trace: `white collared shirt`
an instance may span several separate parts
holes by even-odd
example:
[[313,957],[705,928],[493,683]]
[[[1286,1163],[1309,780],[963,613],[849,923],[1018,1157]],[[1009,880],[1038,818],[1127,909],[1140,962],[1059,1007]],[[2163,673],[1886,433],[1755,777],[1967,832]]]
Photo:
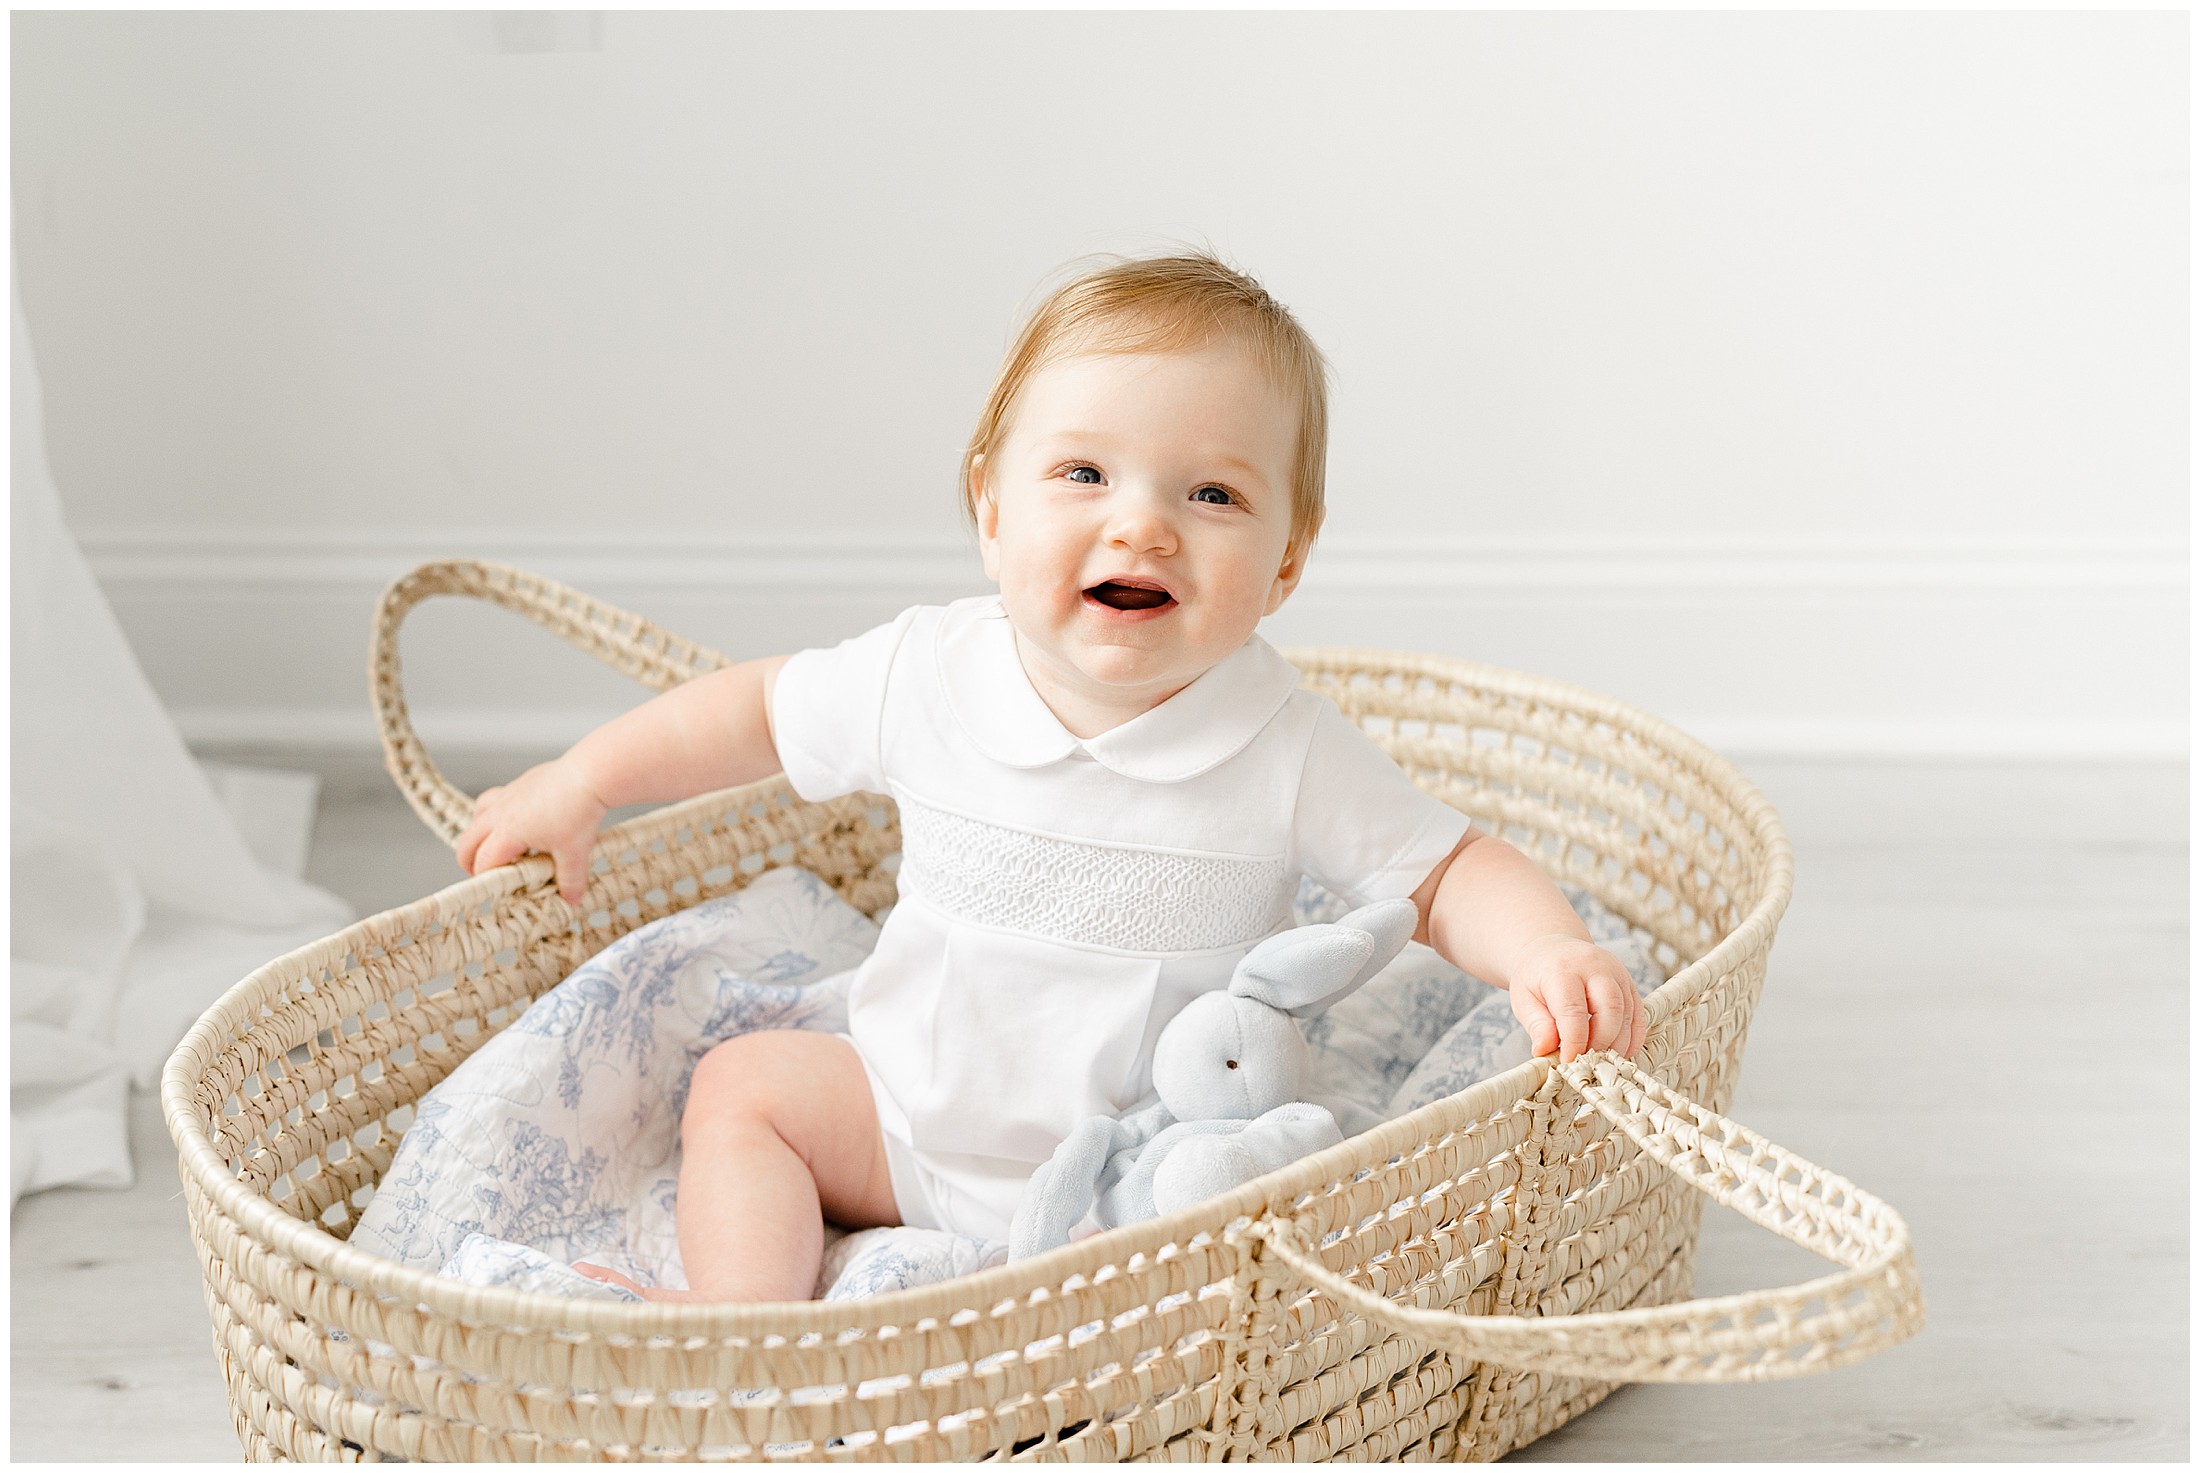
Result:
[[1077,739],[1054,716],[1026,677],[997,595],[917,609],[834,648],[802,651],[781,667],[772,701],[777,750],[794,791],[813,802],[857,790],[888,793],[898,805],[903,841],[898,901],[851,990],[850,1033],[873,1076],[881,1123],[971,1198],[969,1219],[997,1216],[1002,1238],[1025,1179],[1085,1117],[1122,1110],[1147,1093],[1154,1037],[1190,999],[1225,984],[1246,950],[1285,925],[1301,873],[1357,905],[1412,893],[1466,832],[1467,818],[1421,790],[1328,699],[1301,689],[1299,671],[1257,635],[1161,705],[1096,737]]

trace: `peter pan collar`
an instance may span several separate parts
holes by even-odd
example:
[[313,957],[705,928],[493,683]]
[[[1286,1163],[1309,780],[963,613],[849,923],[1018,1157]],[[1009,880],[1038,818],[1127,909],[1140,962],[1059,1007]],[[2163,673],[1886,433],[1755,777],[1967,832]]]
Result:
[[1035,768],[1066,758],[1079,749],[1118,775],[1149,782],[1172,783],[1202,775],[1248,746],[1300,685],[1299,671],[1257,635],[1175,695],[1147,712],[1094,738],[1081,740],[1065,729],[1030,683],[1016,654],[1013,633],[997,595],[961,600],[949,606],[936,643],[939,673],[948,704],[969,739],[990,758],[1015,768]]

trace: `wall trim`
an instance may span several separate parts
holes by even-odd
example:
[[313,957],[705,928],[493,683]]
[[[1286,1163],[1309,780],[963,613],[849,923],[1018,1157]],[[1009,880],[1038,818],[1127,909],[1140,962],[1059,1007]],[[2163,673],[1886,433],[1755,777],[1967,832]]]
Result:
[[[78,538],[97,577],[108,587],[159,585],[169,592],[379,586],[420,562],[464,556],[513,563],[586,588],[725,588],[811,591],[918,589],[984,582],[975,550],[965,536],[818,537],[452,531],[342,531],[87,527]],[[2126,540],[2016,541],[1650,538],[1628,540],[1551,538],[1373,540],[1336,537],[1319,544],[1304,586],[1311,592],[1575,591],[1582,588],[1831,590],[2116,589],[2184,587],[2189,575],[2185,546]]]
[[[1659,714],[1735,757],[2184,760],[2188,733],[2160,696],[2181,665],[2188,577],[2182,546],[2133,542],[1667,539],[1639,543],[1541,538],[1382,542],[1337,537],[1322,544],[1297,603],[1333,610],[1345,627],[1402,599],[1427,617],[1485,620],[1511,630],[1511,663],[1542,669],[1518,641],[1524,625],[1578,640],[1599,621],[1680,618],[1690,640],[1648,655],[1673,702]],[[366,702],[333,704],[329,674],[356,665],[364,607],[390,578],[435,557],[479,556],[526,566],[631,607],[779,621],[783,635],[827,610],[938,600],[986,588],[974,550],[962,535],[671,539],[661,534],[87,528],[80,541],[188,740],[197,745],[370,755],[378,748]],[[456,705],[415,694],[416,714],[431,752],[502,754],[556,751],[623,707],[545,708],[558,654],[549,646],[510,658],[477,699]],[[1790,646],[1833,660],[1854,636],[1884,658],[1890,637],[1906,652],[1902,676],[1856,701],[1820,701],[1768,661]],[[2094,649],[2119,655],[2090,671],[2089,696],[2073,702],[2034,690],[2029,641],[2063,639],[2063,652]],[[1751,661],[1782,676],[1757,696],[1717,684],[1715,661]],[[1950,692],[1949,672],[2009,697],[1985,702]],[[2127,644],[2139,616],[2156,648],[2135,655]]]

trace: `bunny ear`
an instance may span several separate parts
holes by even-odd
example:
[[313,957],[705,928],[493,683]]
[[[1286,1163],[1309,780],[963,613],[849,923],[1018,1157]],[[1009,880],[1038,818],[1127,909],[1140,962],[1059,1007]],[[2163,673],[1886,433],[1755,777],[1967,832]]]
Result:
[[1010,1227],[1010,1258],[1021,1259],[1068,1242],[1070,1232],[1091,1212],[1108,1158],[1124,1141],[1123,1121],[1107,1116],[1087,1117],[1057,1148],[1052,1157],[1037,1168],[1019,1200]]
[[1238,964],[1228,991],[1296,1016],[1310,1016],[1346,991],[1373,951],[1373,939],[1364,932],[1331,925],[1310,925],[1286,931],[1261,943]]
[[1364,907],[1333,923],[1299,927],[1270,938],[1256,946],[1239,965],[1228,990],[1304,1019],[1325,1010],[1374,977],[1402,948],[1418,924],[1418,910],[1409,899],[1400,898]]
[[1362,930],[1369,934],[1373,942],[1373,953],[1363,973],[1353,980],[1352,989],[1362,985],[1393,960],[1409,941],[1420,924],[1419,909],[1410,898],[1402,897],[1370,904],[1341,917],[1335,924]]

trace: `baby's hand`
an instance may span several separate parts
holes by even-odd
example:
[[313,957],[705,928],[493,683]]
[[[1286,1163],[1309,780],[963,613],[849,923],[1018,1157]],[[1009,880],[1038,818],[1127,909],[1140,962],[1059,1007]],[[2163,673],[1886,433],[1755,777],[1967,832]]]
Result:
[[1523,947],[1512,962],[1510,992],[1513,1011],[1527,1030],[1535,1055],[1559,1054],[1562,1063],[1592,1049],[1611,1048],[1631,1058],[1640,1047],[1647,1026],[1646,1014],[1629,973],[1616,957],[1584,939],[1558,934],[1543,936]]
[[587,883],[590,856],[599,824],[608,810],[594,794],[575,765],[563,758],[533,767],[510,784],[485,791],[475,801],[472,820],[455,845],[458,862],[468,873],[477,875],[531,852],[549,854],[553,859],[559,892],[572,906],[581,904]]

